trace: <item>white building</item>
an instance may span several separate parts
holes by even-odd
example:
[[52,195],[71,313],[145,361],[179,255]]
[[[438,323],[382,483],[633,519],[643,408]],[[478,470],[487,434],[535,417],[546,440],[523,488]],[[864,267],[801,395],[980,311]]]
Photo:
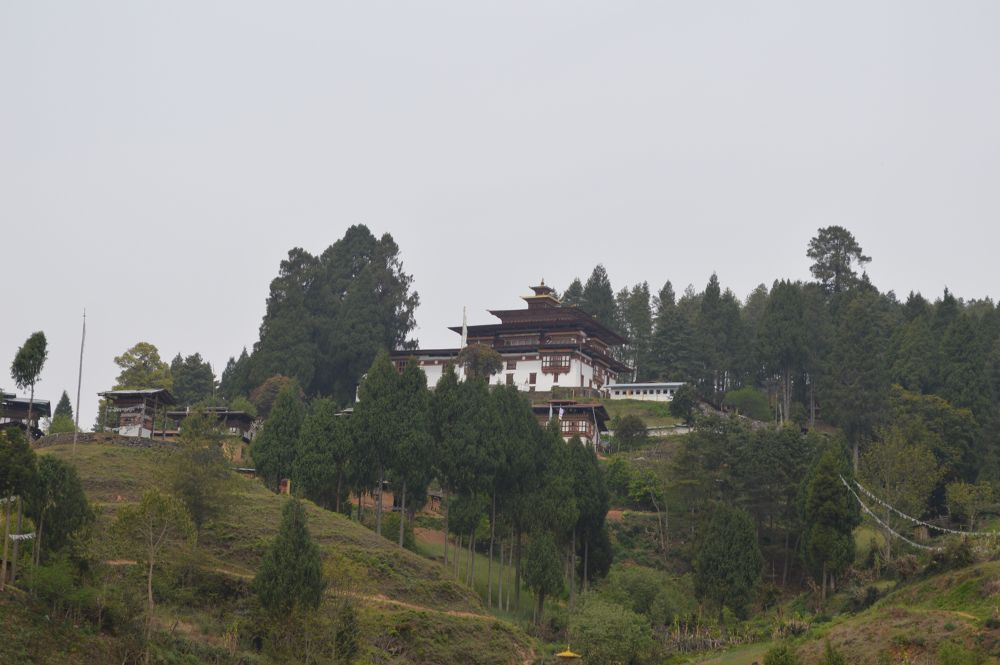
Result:
[[[574,306],[563,306],[555,296],[554,290],[543,284],[532,287],[533,295],[523,297],[529,306],[523,309],[490,311],[501,323],[451,327],[453,331],[462,335],[463,344],[481,344],[492,348],[502,355],[504,363],[502,371],[491,378],[491,383],[513,385],[524,391],[550,392],[556,388],[582,389],[579,393],[596,395],[604,393],[608,384],[631,372],[631,368],[613,357],[609,349],[627,342],[625,338],[602,324],[583,310]],[[426,374],[429,387],[436,385],[448,363],[453,361],[461,348],[393,351],[392,358],[400,367],[409,360],[416,360]]]
[[647,382],[643,383],[614,383],[607,387],[610,399],[628,399],[644,401],[660,401],[667,402],[672,400],[676,391],[685,384],[681,382]]

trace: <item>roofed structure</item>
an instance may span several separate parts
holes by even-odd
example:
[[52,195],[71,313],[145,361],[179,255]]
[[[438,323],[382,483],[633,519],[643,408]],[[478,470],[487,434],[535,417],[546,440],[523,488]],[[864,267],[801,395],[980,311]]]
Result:
[[[552,288],[545,285],[543,280],[539,285],[531,287],[532,295],[522,297],[528,307],[520,309],[488,310],[500,323],[449,327],[470,344],[482,344],[499,352],[504,360],[504,370],[492,378],[491,382],[517,386],[521,390],[546,392],[558,388],[590,389],[597,395],[620,375],[630,373],[632,369],[614,357],[611,349],[629,342],[626,338],[603,324],[579,307],[562,305]],[[392,354],[399,367],[409,359],[416,359],[427,375],[430,386],[436,384],[445,366],[457,356],[461,348],[447,348],[411,351],[401,350]]]
[[166,406],[175,404],[174,398],[168,390],[161,388],[131,390],[114,390],[98,393],[99,396],[106,400],[105,417],[111,422],[102,422],[102,429],[113,431],[122,436],[151,438],[155,427],[155,419],[160,406]]
[[[36,399],[32,401],[27,398],[20,398],[12,393],[0,393],[0,428],[11,427],[16,427],[26,431],[30,431],[31,438],[39,438],[43,433],[39,427],[39,420],[44,417],[51,417],[51,408],[49,400]],[[30,403],[30,422],[29,419],[29,401]]]

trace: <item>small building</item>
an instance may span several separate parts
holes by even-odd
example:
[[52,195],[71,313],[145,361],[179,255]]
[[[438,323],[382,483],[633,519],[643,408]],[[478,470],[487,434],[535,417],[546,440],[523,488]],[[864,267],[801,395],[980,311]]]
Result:
[[[231,410],[225,407],[204,407],[201,412],[215,416],[220,423],[231,435],[239,437],[245,442],[249,444],[256,431],[254,426],[257,419],[249,413],[243,411]],[[178,429],[183,426],[183,421],[193,413],[191,408],[185,410],[167,411],[166,415],[168,419],[179,425]]]
[[[158,411],[161,406],[175,405],[175,401],[169,390],[161,389],[115,390],[97,393],[107,402],[104,411],[105,422],[101,422],[103,431],[112,431],[126,437],[152,438]],[[165,423],[161,423],[160,431],[165,431]]]
[[643,383],[618,383],[610,384],[607,388],[610,399],[628,399],[644,401],[653,401],[668,402],[672,400],[676,392],[685,383],[681,382],[647,382]]
[[502,356],[503,369],[491,378],[491,383],[517,386],[519,390],[530,392],[553,392],[564,389],[593,397],[599,396],[608,384],[631,372],[631,368],[614,357],[614,348],[627,343],[627,339],[603,324],[581,308],[562,304],[551,287],[546,286],[543,280],[540,285],[531,287],[533,294],[521,298],[527,302],[527,308],[504,310],[490,310],[490,314],[499,319],[500,323],[454,326],[449,329],[461,336],[461,346],[457,348],[410,350],[401,350],[391,353],[396,365],[401,368],[410,360],[415,360],[424,371],[429,385],[434,386],[446,368],[466,345],[480,344],[493,349]]
[[599,447],[602,443],[601,434],[608,432],[607,423],[610,419],[609,415],[604,405],[598,402],[579,402],[572,400],[551,400],[546,402],[533,404],[531,408],[542,427],[546,427],[550,420],[555,419],[559,422],[560,430],[564,439],[568,440],[575,436],[592,446]]
[[15,394],[0,392],[0,429],[9,428],[18,428],[29,433],[29,439],[36,439],[44,435],[39,426],[40,418],[51,418],[51,409],[49,400],[35,399],[31,403],[29,421],[29,398],[19,398]]

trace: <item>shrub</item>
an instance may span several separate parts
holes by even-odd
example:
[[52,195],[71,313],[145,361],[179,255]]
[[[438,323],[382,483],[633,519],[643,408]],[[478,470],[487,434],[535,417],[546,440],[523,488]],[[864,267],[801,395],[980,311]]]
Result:
[[819,665],[847,665],[846,659],[835,649],[827,639],[825,646],[824,656]]
[[723,404],[726,408],[733,409],[740,414],[759,421],[771,421],[771,412],[767,396],[763,392],[752,387],[748,386],[741,389],[727,392],[724,397]]
[[617,451],[624,450],[631,450],[640,447],[646,443],[648,439],[646,423],[638,416],[633,414],[629,414],[618,419],[614,426],[614,438],[612,443]]
[[940,643],[937,654],[940,665],[979,665],[986,662],[985,656],[953,642],[948,641]]
[[785,644],[781,644],[768,651],[764,658],[764,665],[801,665],[801,661],[793,650]]
[[586,662],[595,665],[610,665],[620,663],[644,663],[651,657],[654,647],[651,627],[648,619],[620,605],[592,596],[585,601],[582,606],[570,619],[570,630],[575,642],[586,658]]
[[932,553],[930,562],[925,571],[929,574],[935,574],[968,566],[975,562],[971,547],[967,539],[961,538],[959,539],[950,539],[943,550],[936,551]]

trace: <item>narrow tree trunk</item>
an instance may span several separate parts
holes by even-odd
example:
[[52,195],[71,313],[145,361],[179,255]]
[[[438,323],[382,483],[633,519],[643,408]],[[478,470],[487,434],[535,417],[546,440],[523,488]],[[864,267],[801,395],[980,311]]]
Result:
[[588,573],[589,565],[589,542],[590,538],[589,533],[585,536],[584,547],[583,579],[583,590],[585,594],[589,591],[589,577]]
[[342,481],[343,472],[342,469],[338,469],[337,478],[336,492],[335,505],[335,511],[340,514],[341,511],[341,503]]
[[814,377],[810,375],[809,379],[810,383],[809,397],[810,403],[810,414],[809,425],[812,430],[815,426],[816,413],[815,392],[815,382]]
[[406,513],[405,506],[406,508],[406,481],[404,480],[402,484],[401,492],[400,507],[398,543],[401,549],[404,545],[404,533]]
[[2,563],[0,563],[0,591],[4,590],[6,582],[7,574],[8,548],[9,538],[10,511],[10,507],[13,500],[13,494],[11,494],[5,503],[4,527]]
[[[513,571],[514,555],[514,529],[512,525],[511,532],[511,541],[508,550],[508,569]],[[508,588],[505,608],[508,613],[510,610],[510,604],[511,592],[508,584]]]
[[376,500],[375,527],[376,533],[381,536],[382,534],[381,529],[382,513],[383,507],[382,503],[383,495],[384,473],[384,467],[380,464],[379,471],[379,476]]
[[569,568],[569,608],[572,610],[574,606],[576,582],[575,563],[576,549],[576,526],[572,531],[571,541],[568,560]]
[[499,610],[503,611],[503,584],[505,568],[504,567],[504,544],[502,540],[499,544],[499,554],[498,577],[497,581],[498,593],[497,606]]
[[44,522],[44,512],[43,510],[39,517],[39,523],[37,527],[33,545],[33,554],[32,561],[35,566],[39,565],[40,561],[41,541]]
[[491,502],[490,531],[489,556],[488,565],[487,585],[488,589],[488,600],[487,604],[489,608],[493,608],[492,597],[492,573],[495,533],[496,503],[495,491],[494,491]]
[[826,592],[827,586],[826,582],[827,578],[826,565],[825,561],[822,566],[821,585],[821,606],[825,606],[826,598]]
[[475,545],[476,541],[475,536],[475,531],[473,531],[470,541],[470,579],[469,584],[473,591],[475,582],[474,578],[475,568]]
[[358,523],[361,524],[363,523],[363,519],[364,507],[363,500],[364,490],[360,489],[358,493],[358,508],[357,515]]
[[[12,585],[16,582],[19,558],[20,539],[13,541],[12,552],[11,572],[10,579]],[[22,528],[23,499],[19,496],[17,499],[17,512],[16,533],[20,536]]]
[[516,535],[516,550],[515,573],[515,584],[514,588],[515,594],[515,609],[520,609],[521,574],[522,552],[522,535],[519,529]]
[[449,496],[447,491],[443,491],[442,506],[444,513],[444,565],[447,566],[448,562],[449,523],[449,513],[448,500]]
[[535,618],[536,625],[540,625],[543,619],[544,599],[544,593],[538,592],[537,602],[536,619]]
[[783,565],[782,582],[782,586],[784,589],[787,585],[787,581],[789,569],[789,560],[791,553],[789,549],[789,537],[790,535],[788,530],[786,530],[785,537],[785,552]]

